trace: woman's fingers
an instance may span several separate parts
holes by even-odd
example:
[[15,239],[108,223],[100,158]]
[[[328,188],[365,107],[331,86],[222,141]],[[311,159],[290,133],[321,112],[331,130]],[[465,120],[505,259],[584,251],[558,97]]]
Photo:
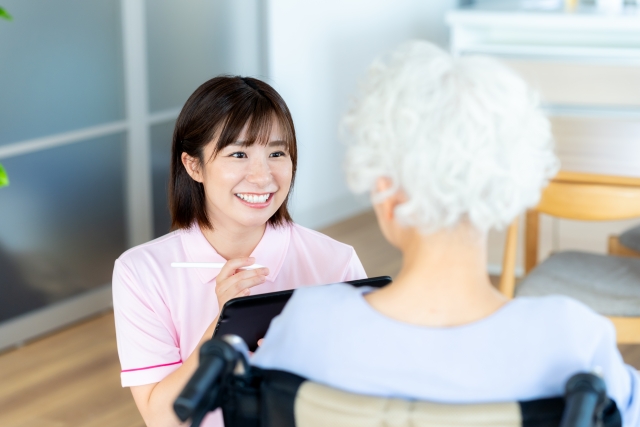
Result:
[[255,258],[251,257],[246,258],[239,258],[228,260],[223,267],[219,273],[217,281],[222,281],[229,277],[234,275],[238,269],[252,265],[255,261]]
[[249,270],[241,270],[242,267],[246,267],[252,265],[255,261],[254,257],[246,258],[232,259],[226,262],[216,280],[216,293],[220,308],[230,299],[242,296],[246,296],[250,294],[250,288],[258,285],[264,282],[269,272],[268,268],[261,268]]
[[262,284],[266,280],[266,276],[253,273],[253,276],[245,279],[239,280],[234,275],[221,284],[220,288],[216,288],[216,293],[220,309],[221,309],[228,300],[235,298],[250,295],[250,288]]
[[[226,292],[230,290],[235,290],[235,293],[239,293],[245,288],[254,286],[257,284],[262,283],[268,274],[268,268],[260,268],[253,270],[240,270],[235,274],[223,280],[217,280],[217,287],[219,292]],[[262,279],[262,281],[257,281],[258,279]]]
[[249,277],[239,280],[232,285],[230,289],[234,293],[239,294],[246,290],[250,288],[258,285],[262,283],[266,280],[266,274],[256,273]]

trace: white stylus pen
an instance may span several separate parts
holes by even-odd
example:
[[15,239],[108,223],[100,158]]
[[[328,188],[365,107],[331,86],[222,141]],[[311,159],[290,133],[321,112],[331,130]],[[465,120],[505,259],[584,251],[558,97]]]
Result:
[[[175,268],[195,268],[216,269],[220,269],[226,264],[224,263],[197,262],[172,262],[171,266]],[[265,266],[258,264],[253,264],[253,265],[242,267],[239,269],[248,270],[257,269]]]

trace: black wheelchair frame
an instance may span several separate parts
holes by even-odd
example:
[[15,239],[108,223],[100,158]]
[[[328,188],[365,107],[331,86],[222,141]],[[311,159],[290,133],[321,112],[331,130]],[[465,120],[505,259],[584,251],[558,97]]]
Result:
[[[191,427],[198,427],[208,413],[222,407],[225,427],[295,427],[294,403],[297,390],[306,379],[297,375],[282,371],[260,369],[249,364],[247,347],[240,337],[227,335],[222,338],[215,338],[205,343],[200,350],[200,362],[198,368],[174,403],[174,410],[181,421],[192,420]],[[591,373],[578,373],[567,380],[565,396],[519,402],[524,427],[622,427],[621,417],[614,401],[607,397],[605,384],[602,378]]]

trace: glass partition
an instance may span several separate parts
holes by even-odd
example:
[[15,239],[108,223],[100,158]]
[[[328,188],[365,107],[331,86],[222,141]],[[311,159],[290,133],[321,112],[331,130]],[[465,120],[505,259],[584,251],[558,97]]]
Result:
[[119,0],[93,0],[89,1],[67,0],[48,1],[6,0],[1,3],[13,16],[13,22],[0,21],[0,76],[2,83],[0,102],[0,145],[16,142],[124,119],[123,66]]
[[[13,22],[0,21],[0,161],[9,173],[11,186],[0,189],[0,350],[109,307],[109,291],[114,261],[132,243],[168,233],[170,225],[167,192],[172,131],[178,112],[189,95],[206,80],[221,73],[257,74],[259,37],[258,14],[260,0],[145,0],[141,2],[125,0],[63,0],[39,2],[32,0],[4,0],[1,5],[13,15]],[[133,60],[125,61],[125,46],[130,58],[146,58],[146,70]],[[152,197],[152,209],[140,208]],[[137,164],[150,165],[151,170],[142,170]],[[150,132],[139,132],[147,126]],[[152,176],[150,185],[145,177]]]
[[147,2],[147,31],[150,111],[154,112],[182,106],[191,93],[206,80],[224,71],[219,66],[219,39],[216,34],[219,18],[216,13],[222,2],[218,0],[194,0],[187,2],[176,0],[153,0],[153,7],[149,7],[151,3]]
[[159,237],[169,232],[171,223],[168,206],[168,193],[169,171],[171,150],[172,136],[175,120],[152,126],[151,129],[151,156],[152,172],[153,206],[154,237]]
[[90,141],[62,146],[1,161],[11,176],[11,185],[0,191],[0,321],[110,283],[114,261],[126,248],[126,236],[124,210],[123,153],[123,134],[99,138]]

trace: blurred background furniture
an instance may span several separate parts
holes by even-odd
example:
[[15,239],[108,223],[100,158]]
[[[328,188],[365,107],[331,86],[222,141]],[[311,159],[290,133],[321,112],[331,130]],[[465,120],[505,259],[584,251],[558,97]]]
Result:
[[[614,13],[606,13],[595,7],[581,6],[568,13],[559,1],[558,7],[542,10],[534,4],[538,2],[483,0],[469,6],[449,11],[446,18],[451,31],[450,50],[457,55],[488,54],[499,58],[518,73],[539,93],[542,106],[550,118],[557,151],[563,169],[597,174],[639,177],[640,139],[640,17],[638,8],[629,7]],[[540,255],[544,257],[554,251],[569,249],[586,250],[602,254],[608,253],[607,241],[610,235],[618,235],[625,230],[640,225],[640,219],[621,221],[600,221],[593,224],[544,216],[540,221]],[[489,273],[500,275],[504,233],[492,232],[489,237]],[[524,258],[518,257],[515,270],[519,277],[525,273]]]
[[[640,179],[623,177],[567,172],[560,172],[543,192],[538,207],[527,212],[525,230],[525,266],[527,274],[517,286],[513,286],[513,282],[503,281],[499,289],[508,296],[538,296],[552,294],[560,294],[572,297],[584,303],[612,320],[616,328],[618,343],[640,343],[640,258],[599,254],[573,250],[555,252],[538,266],[538,255],[539,213],[561,218],[584,221],[598,221],[640,218]],[[505,254],[514,254],[516,238],[507,239]],[[505,271],[513,270],[515,256],[505,256]]]
[[636,257],[640,258],[640,225],[627,230],[618,236],[610,236],[609,241],[609,254],[615,255]]

